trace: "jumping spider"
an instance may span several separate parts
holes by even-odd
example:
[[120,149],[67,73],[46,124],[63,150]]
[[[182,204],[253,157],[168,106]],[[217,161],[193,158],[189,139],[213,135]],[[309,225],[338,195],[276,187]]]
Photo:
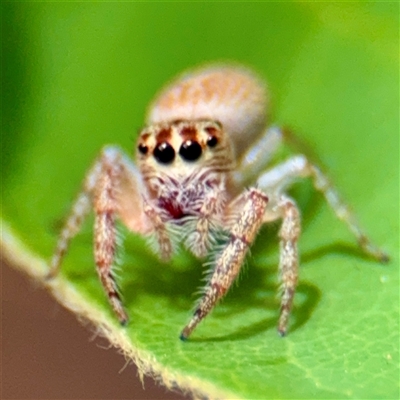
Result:
[[373,245],[357,224],[354,217],[324,174],[303,155],[296,155],[277,165],[270,167],[272,157],[284,140],[283,131],[276,127],[267,128],[268,97],[265,85],[252,72],[240,67],[224,66],[208,66],[183,75],[161,92],[150,107],[146,126],[140,133],[137,146],[137,168],[121,150],[113,146],[106,146],[87,174],[81,192],[78,196],[59,238],[51,263],[49,276],[54,277],[58,271],[71,239],[79,230],[84,218],[93,207],[95,214],[94,239],[94,255],[98,274],[114,311],[122,325],[128,322],[128,316],[123,307],[113,273],[113,267],[117,244],[115,223],[117,217],[132,231],[144,235],[152,235],[156,242],[161,259],[169,260],[177,243],[181,243],[201,259],[214,249],[220,233],[225,233],[225,244],[221,251],[216,251],[211,274],[203,295],[191,319],[181,333],[181,339],[186,339],[229,289],[239,272],[247,252],[262,224],[281,218],[279,272],[282,285],[282,293],[278,332],[285,335],[298,277],[298,251],[297,244],[300,233],[300,214],[295,201],[286,194],[287,187],[298,178],[311,177],[315,188],[321,192],[337,217],[345,222],[365,252],[381,262],[388,258],[382,251]]

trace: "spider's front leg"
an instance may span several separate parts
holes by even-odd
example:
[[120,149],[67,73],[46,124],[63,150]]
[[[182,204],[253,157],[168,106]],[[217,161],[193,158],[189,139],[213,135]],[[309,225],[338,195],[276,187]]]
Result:
[[243,205],[242,209],[237,209],[237,217],[230,230],[229,242],[216,259],[214,270],[210,280],[207,285],[205,292],[192,318],[189,323],[183,330],[180,337],[183,340],[187,339],[199,322],[206,317],[220,299],[228,290],[238,274],[243,263],[247,251],[254,239],[263,221],[263,217],[268,200],[267,196],[258,189],[251,188],[239,197],[237,204]]
[[115,220],[117,209],[117,194],[116,189],[119,178],[119,165],[114,162],[108,162],[107,157],[102,157],[102,167],[99,175],[97,187],[94,196],[93,202],[95,213],[94,240],[94,257],[99,277],[105,290],[110,303],[121,324],[126,324],[128,320],[128,316],[123,307],[116,282],[112,270],[114,262],[116,250],[116,235]]
[[114,311],[121,323],[126,323],[128,319],[118,292],[118,288],[112,271],[117,247],[115,220],[118,215],[127,227],[134,232],[147,233],[151,228],[143,210],[143,204],[140,189],[143,185],[140,180],[140,176],[136,168],[131,162],[119,149],[112,147],[106,147],[87,174],[82,191],[73,205],[72,210],[60,235],[50,266],[49,278],[55,277],[59,272],[63,258],[68,248],[70,240],[74,237],[79,229],[92,204],[95,212],[94,243],[94,256],[98,274]]

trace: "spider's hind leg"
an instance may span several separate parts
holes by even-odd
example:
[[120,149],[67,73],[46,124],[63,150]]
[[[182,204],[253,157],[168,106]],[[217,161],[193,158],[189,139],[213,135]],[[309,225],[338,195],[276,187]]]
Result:
[[281,306],[278,327],[278,331],[281,336],[286,335],[288,322],[293,302],[298,279],[299,258],[297,245],[301,230],[300,214],[296,204],[293,200],[286,196],[282,196],[279,201],[277,207],[283,219],[281,228],[279,233],[280,241],[280,252],[279,273],[282,284]]
[[386,262],[389,258],[381,249],[375,246],[359,225],[353,212],[351,212],[350,208],[342,199],[337,190],[320,168],[313,164],[303,155],[295,155],[261,175],[256,183],[267,193],[283,193],[285,189],[297,179],[309,177],[311,178],[315,189],[321,192],[338,219],[342,220],[357,239],[359,245],[365,253],[381,262]]
[[282,144],[283,138],[283,133],[280,128],[276,126],[272,126],[265,130],[260,136],[257,141],[250,146],[239,159],[239,164],[237,169],[233,175],[233,179],[237,187],[242,187],[246,186],[250,183],[255,181],[256,177],[265,170]]

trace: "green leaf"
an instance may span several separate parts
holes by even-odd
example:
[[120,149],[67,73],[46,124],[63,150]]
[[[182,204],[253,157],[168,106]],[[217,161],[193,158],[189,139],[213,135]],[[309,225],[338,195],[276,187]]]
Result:
[[399,3],[53,3],[2,3],[4,40],[3,45],[2,221],[2,251],[15,265],[42,281],[55,244],[59,224],[79,187],[85,172],[103,145],[115,142],[131,154],[149,100],[166,81],[184,69],[211,60],[231,60],[252,66],[268,79],[273,99],[275,120],[293,127],[314,149],[376,243],[383,247],[393,257],[388,265],[381,265],[361,255],[352,237],[307,184],[298,184],[296,191],[303,214],[303,233],[300,243],[302,258],[299,285],[288,337],[280,339],[276,332],[278,309],[276,268],[278,259],[277,225],[261,230],[239,284],[183,344],[177,336],[189,318],[203,274],[201,263],[184,252],[165,265],[151,253],[143,239],[129,233],[119,279],[131,320],[127,328],[120,327],[110,309],[94,270],[90,220],[73,242],[60,277],[48,287],[64,306],[100,325],[112,343],[134,359],[142,372],[159,377],[166,385],[211,398],[399,398],[399,292],[398,288],[399,244]]

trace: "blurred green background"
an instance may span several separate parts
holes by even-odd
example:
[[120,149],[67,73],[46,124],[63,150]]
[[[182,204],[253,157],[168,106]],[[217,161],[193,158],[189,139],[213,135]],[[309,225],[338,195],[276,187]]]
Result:
[[[312,145],[374,239],[394,257],[389,266],[382,266],[364,258],[353,244],[354,240],[312,192],[309,184],[296,189],[304,216],[304,233],[300,243],[303,253],[299,288],[290,336],[281,341],[274,331],[279,307],[276,298],[277,226],[262,230],[240,284],[193,335],[193,340],[183,344],[176,337],[188,318],[202,274],[201,264],[184,252],[170,265],[161,264],[150,252],[142,239],[129,236],[120,276],[126,304],[134,322],[127,328],[134,345],[152,354],[162,367],[179,377],[192,378],[208,394],[211,386],[244,398],[278,397],[283,398],[398,398],[398,339],[399,105],[399,6],[398,2],[290,3],[2,3],[2,80],[2,210],[3,218],[32,252],[48,259],[55,243],[57,229],[83,179],[84,173],[104,144],[115,143],[131,154],[147,105],[159,88],[183,69],[213,60],[240,62],[251,67],[268,80],[273,102],[272,121],[293,127]],[[90,222],[74,242],[65,264],[65,278],[114,321],[93,269]]]

